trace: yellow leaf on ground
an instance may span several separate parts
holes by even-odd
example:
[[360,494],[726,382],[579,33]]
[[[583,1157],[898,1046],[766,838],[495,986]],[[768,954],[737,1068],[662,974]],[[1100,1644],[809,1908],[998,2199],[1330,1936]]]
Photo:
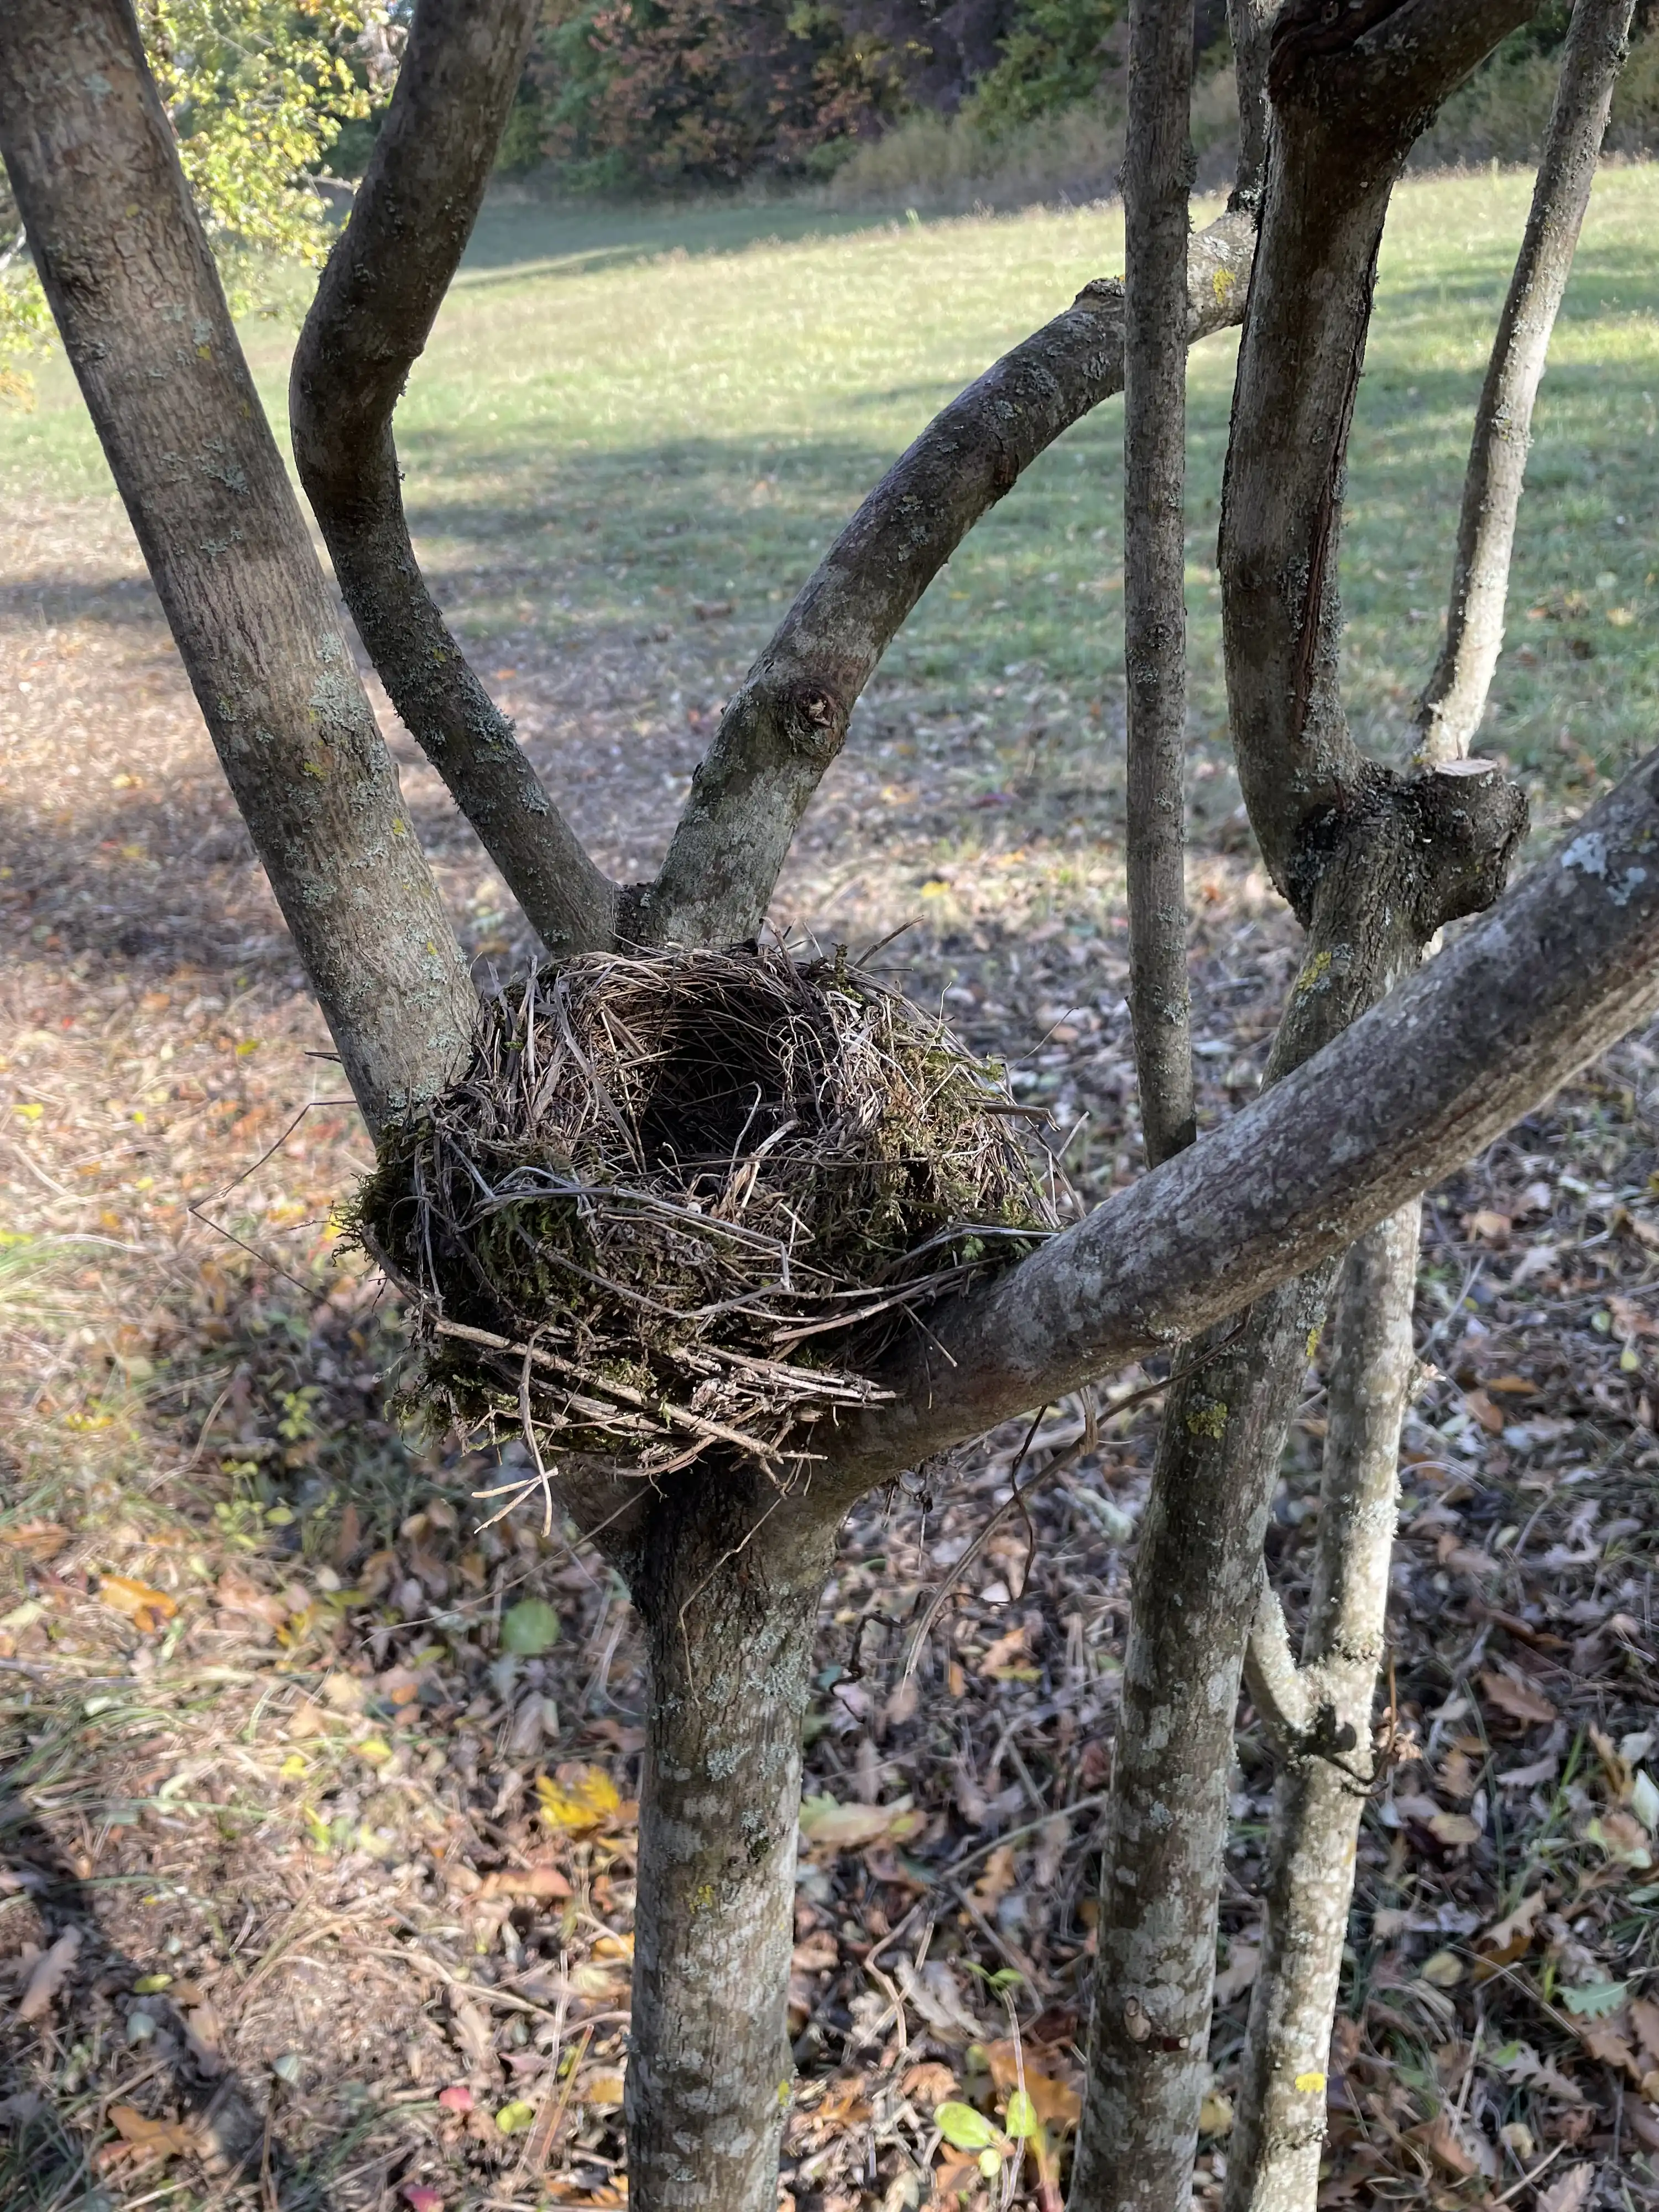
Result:
[[568,1763],[559,1765],[554,1777],[538,1776],[535,1785],[542,1820],[550,1828],[574,1833],[585,1832],[617,1820],[623,1812],[621,1796],[610,1774],[599,1766]]
[[141,1632],[147,1633],[172,1619],[178,1610],[174,1599],[137,1579],[106,1573],[100,1577],[99,1597],[102,1603],[130,1618]]

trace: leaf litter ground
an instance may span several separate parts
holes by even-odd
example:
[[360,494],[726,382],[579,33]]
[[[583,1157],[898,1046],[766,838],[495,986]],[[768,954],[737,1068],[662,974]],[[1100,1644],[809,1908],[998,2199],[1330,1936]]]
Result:
[[[477,1492],[525,1469],[521,1453],[412,1439],[387,1414],[406,1341],[397,1305],[342,1249],[334,1211],[368,1154],[120,526],[91,501],[69,517],[19,512],[3,693],[27,707],[7,754],[3,1504],[0,1604],[0,2200],[24,2206],[511,2207],[625,2202],[621,2117],[642,1680],[625,1598],[602,1564],[543,1536],[535,1507],[485,1532]],[[1326,2202],[1577,2208],[1659,2198],[1659,1723],[1652,1577],[1659,1220],[1650,1116],[1659,1039],[1632,1039],[1433,1197],[1419,1293],[1422,1382],[1406,1439],[1386,1780],[1368,1810],[1330,2083]],[[783,2185],[797,2212],[1060,2202],[1079,2081],[1094,1887],[1135,1533],[1157,1417],[1138,1370],[1110,1380],[1094,1448],[975,1547],[1010,1492],[1022,1424],[855,1514],[823,1610],[790,2014],[799,2070]],[[1136,1171],[1115,790],[1113,699],[1066,750],[1044,743],[1042,690],[1006,698],[1004,727],[878,692],[784,888],[788,915],[857,945],[920,913],[889,971],[1046,1108],[1074,1183],[1095,1197]],[[1194,867],[1194,974],[1207,1115],[1251,1095],[1295,942],[1222,807]],[[1271,1768],[1249,1710],[1243,1710],[1200,2197],[1218,2197],[1255,1947]],[[529,732],[606,861],[665,827],[665,798],[629,787],[628,702],[564,684],[562,722]],[[412,750],[398,740],[410,801],[483,970],[512,950],[513,919]],[[1324,1400],[1311,1369],[1273,1515],[1274,1565],[1293,1620],[1305,1593]],[[1081,1439],[1080,1407],[1048,1408],[1019,1480]],[[973,851],[957,834],[965,792],[994,779]],[[1207,756],[1194,770],[1206,796],[1230,787]]]

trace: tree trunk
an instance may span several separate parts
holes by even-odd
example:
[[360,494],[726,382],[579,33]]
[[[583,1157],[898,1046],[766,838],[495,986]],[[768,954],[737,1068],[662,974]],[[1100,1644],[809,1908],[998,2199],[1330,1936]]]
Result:
[[746,1483],[724,1496],[709,1494],[702,1474],[678,1478],[696,1488],[664,1499],[629,1569],[649,1643],[650,1705],[641,1820],[631,2051],[626,2095],[630,2205],[644,2212],[775,2212],[780,2143],[793,2071],[787,2031],[804,1719],[818,1601],[833,1552],[833,1530],[769,1545],[765,1504]]
[[1252,1308],[1242,1331],[1218,1326],[1202,1347],[1208,1358],[1170,1394],[1139,1547],[1111,1783],[1085,2110],[1070,2201],[1073,2212],[1164,2212],[1186,2201],[1207,2063],[1218,1897],[1227,1832],[1236,1710],[1245,1638],[1255,1602],[1267,1516],[1288,1425],[1331,1279],[1324,1269],[1279,1289]]
[[477,1003],[467,970],[403,801],[396,776],[244,359],[126,0],[83,0],[68,11],[48,0],[9,0],[0,14],[0,146],[55,318],[226,774],[342,1055],[345,1074],[372,1126],[448,1080],[466,1048]]
[[[1358,1826],[1374,1769],[1372,1711],[1382,1653],[1396,1511],[1399,1440],[1413,1370],[1413,1315],[1421,1207],[1412,1203],[1369,1233],[1346,1255],[1340,1291],[1314,1587],[1292,1711],[1264,1712],[1287,1760],[1275,1795],[1265,1888],[1267,1924],[1247,2035],[1237,2124],[1229,2144],[1226,2212],[1313,2212],[1324,2132],[1328,2049],[1352,1894]],[[1262,1689],[1257,1702],[1282,1708],[1283,1696]]]

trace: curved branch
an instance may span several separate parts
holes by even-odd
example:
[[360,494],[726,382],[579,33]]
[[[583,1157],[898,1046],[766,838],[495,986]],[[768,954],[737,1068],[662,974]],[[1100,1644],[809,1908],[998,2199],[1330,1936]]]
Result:
[[[758,929],[801,816],[843,741],[854,705],[898,629],[969,529],[1061,433],[1123,386],[1123,294],[1118,283],[1091,283],[1073,306],[998,362],[939,415],[877,486],[842,531],[726,709],[656,881],[641,890],[634,929],[647,942],[738,942]],[[1255,238],[1251,214],[1231,210],[1189,242],[1188,343],[1240,321]]]
[[420,0],[392,99],[345,229],[331,253],[296,349],[290,381],[290,416],[295,459],[352,616],[398,712],[441,775],[549,949],[557,954],[608,946],[614,939],[617,890],[590,860],[453,639],[420,573],[404,514],[391,420],[410,367],[424,346],[478,211],[538,11],[538,0]]
[[1659,751],[1644,759],[1576,827],[1570,839],[1421,972],[1237,1116],[1116,1197],[986,1289],[928,1316],[929,1336],[880,1376],[898,1401],[843,1421],[836,1466],[817,1476],[807,1507],[813,1516],[837,1514],[872,1486],[940,1450],[1200,1330],[1334,1253],[1469,1158],[1659,1004]]
[[1446,760],[1467,752],[1484,713],[1502,644],[1515,530],[1530,441],[1533,410],[1557,313],[1568,283],[1607,126],[1614,85],[1625,59],[1635,0],[1578,0],[1569,26],[1559,78],[1525,233],[1481,392],[1464,488],[1447,630],[1437,663],[1416,708],[1420,758]]
[[340,1052],[346,1076],[371,1126],[449,1080],[471,1036],[477,1001],[456,940],[404,806],[394,768],[356,671],[338,615],[249,373],[126,0],[88,0],[67,11],[49,0],[15,0],[0,10],[0,143],[53,313],[222,766]]

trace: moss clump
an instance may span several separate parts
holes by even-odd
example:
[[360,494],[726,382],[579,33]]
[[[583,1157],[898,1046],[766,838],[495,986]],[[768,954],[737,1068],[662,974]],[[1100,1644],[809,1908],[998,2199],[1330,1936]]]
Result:
[[1018,1258],[1055,1224],[1012,1119],[1000,1069],[971,1057],[943,1025],[843,958],[805,963],[772,949],[585,957],[518,983],[484,1008],[469,1066],[453,1088],[388,1131],[357,1199],[358,1233],[410,1297],[426,1353],[426,1390],[467,1420],[500,1414],[529,1425],[538,1449],[601,1452],[660,1474],[716,1447],[740,1445],[781,1473],[811,1455],[811,1424],[883,1395],[870,1375],[927,1304]]

